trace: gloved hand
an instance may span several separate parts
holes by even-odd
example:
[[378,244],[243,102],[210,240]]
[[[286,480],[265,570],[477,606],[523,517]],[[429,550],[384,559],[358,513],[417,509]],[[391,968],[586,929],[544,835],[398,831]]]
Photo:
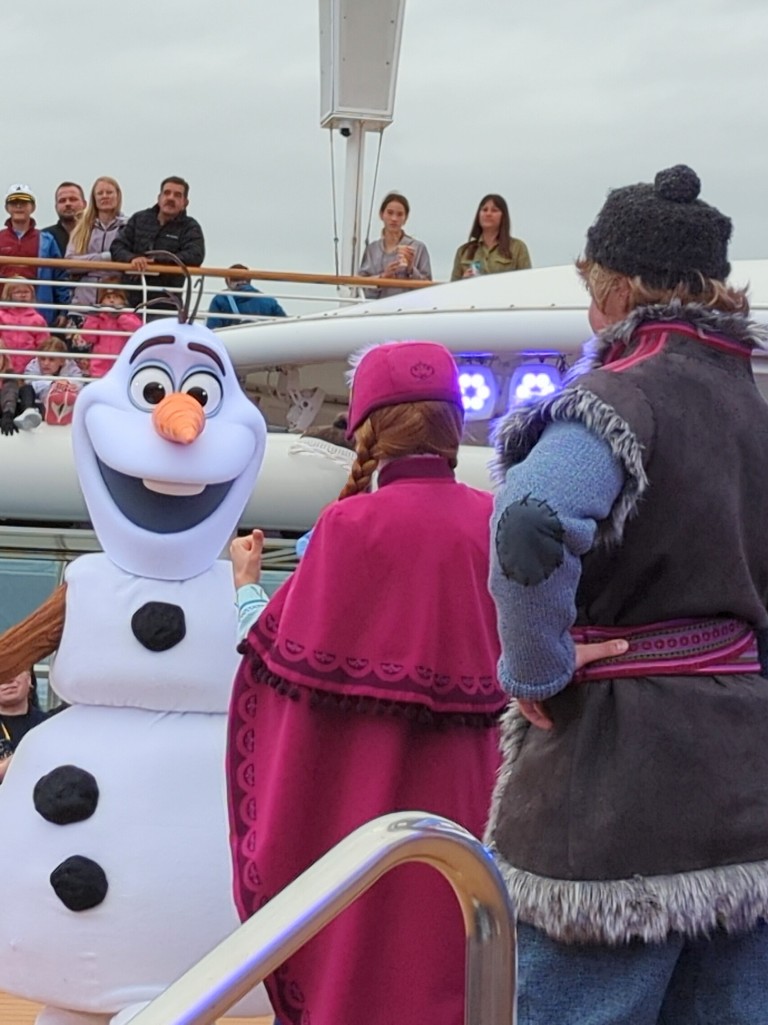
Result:
[[4,412],[0,417],[0,432],[2,435],[9,436],[18,433],[18,428],[14,421],[14,416],[13,412]]

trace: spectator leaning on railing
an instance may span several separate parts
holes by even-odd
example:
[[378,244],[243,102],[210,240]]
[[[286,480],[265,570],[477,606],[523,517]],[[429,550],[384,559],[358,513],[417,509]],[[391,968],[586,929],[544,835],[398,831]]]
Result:
[[[94,271],[70,271],[71,276],[78,281],[72,296],[72,306],[91,306],[100,303],[100,293],[93,283],[107,280],[110,271],[97,270],[100,263],[111,261],[111,244],[127,220],[122,212],[122,192],[118,183],[114,178],[102,176],[94,182],[86,208],[70,237],[66,252],[67,259],[87,261],[93,264]],[[74,327],[81,327],[84,311],[70,311],[69,320]]]
[[[152,207],[135,213],[120,230],[111,245],[112,259],[117,262],[130,263],[139,275],[151,269],[152,259],[144,255],[152,251],[166,251],[172,253],[187,266],[201,266],[205,255],[205,246],[203,233],[199,223],[186,213],[190,185],[181,177],[171,176],[162,181],[157,203]],[[178,288],[183,282],[183,277],[175,274],[157,274],[152,279],[152,291],[148,293],[148,299],[159,298],[163,289]],[[140,280],[135,277],[130,283],[135,285]],[[174,305],[169,302],[166,308],[173,309]]]
[[82,187],[77,183],[65,181],[58,186],[55,192],[55,209],[58,216],[57,222],[42,229],[53,236],[62,255],[66,254],[67,246],[80,217],[86,206],[85,196]]
[[[410,212],[410,205],[406,197],[397,192],[389,192],[380,204],[379,215],[383,225],[381,236],[366,245],[358,273],[362,276],[419,280],[430,280],[432,276],[430,260],[426,245],[404,231]],[[366,298],[375,299],[396,295],[406,290],[398,287],[386,288],[373,287],[363,289]]]
[[470,232],[469,240],[457,249],[451,276],[452,281],[465,277],[527,269],[531,268],[531,258],[525,242],[511,235],[512,227],[507,201],[499,194],[488,194],[482,198],[478,206]]
[[[54,238],[49,232],[39,230],[33,217],[36,204],[34,195],[27,185],[15,184],[8,189],[5,198],[5,208],[9,216],[4,228],[0,232],[0,255],[21,258],[61,259],[62,254]],[[18,275],[31,279],[37,279],[37,299],[39,303],[48,304],[55,302],[63,307],[68,304],[70,292],[61,282],[62,270],[46,267],[31,267],[21,261],[18,266],[0,266],[0,276],[7,277]],[[52,308],[39,308],[48,325],[63,326],[66,320],[64,313],[59,314]]]

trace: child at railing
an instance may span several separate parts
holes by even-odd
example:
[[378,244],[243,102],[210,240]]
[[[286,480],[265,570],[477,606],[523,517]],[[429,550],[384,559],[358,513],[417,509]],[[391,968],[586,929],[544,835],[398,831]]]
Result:
[[[82,331],[75,346],[78,350],[104,355],[117,356],[123,349],[129,335],[141,326],[141,319],[131,310],[126,308],[128,304],[126,292],[119,286],[103,290],[100,303],[104,308],[101,312],[87,315],[84,320]],[[96,377],[104,376],[112,365],[113,360],[92,358],[85,369],[89,376]]]
[[[27,303],[27,306],[12,306],[0,305],[0,339],[6,349],[35,350],[38,333],[28,329],[33,328],[46,328],[47,324],[44,318],[33,306],[35,299],[35,289],[33,283],[19,275],[4,285],[0,294],[0,303]],[[31,357],[23,354],[9,354],[12,373],[23,373]]]
[[18,381],[13,379],[4,379],[2,375],[13,372],[10,358],[0,341],[0,432],[4,435],[16,433],[17,429],[13,423],[18,395]]
[[[74,401],[81,387],[79,383],[63,379],[72,377],[82,377],[82,372],[73,359],[69,357],[66,345],[62,339],[47,336],[39,338],[37,348],[43,352],[59,352],[61,356],[40,355],[32,359],[26,370],[30,378],[29,382],[35,393],[36,405],[48,424],[64,425],[71,423]],[[47,378],[58,377],[62,379],[53,381]],[[36,379],[33,375],[46,375]]]
[[28,430],[39,425],[42,418],[35,406],[35,394],[31,386],[23,382],[18,378],[3,378],[4,374],[15,373],[11,357],[0,340],[0,434],[7,436],[13,435],[21,429]]

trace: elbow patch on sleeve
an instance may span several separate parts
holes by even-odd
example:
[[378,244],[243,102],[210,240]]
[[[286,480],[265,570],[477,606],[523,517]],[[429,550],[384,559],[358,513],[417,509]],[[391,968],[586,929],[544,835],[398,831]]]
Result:
[[564,528],[557,514],[546,502],[528,495],[507,506],[501,516],[496,530],[495,545],[497,557],[502,571],[507,578],[525,586],[537,585],[548,578],[563,562],[563,548]]

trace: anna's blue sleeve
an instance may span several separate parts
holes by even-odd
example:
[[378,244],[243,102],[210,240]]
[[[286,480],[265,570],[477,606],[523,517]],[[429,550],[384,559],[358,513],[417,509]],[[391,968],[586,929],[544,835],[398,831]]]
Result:
[[236,598],[238,613],[238,640],[242,641],[247,635],[250,629],[258,619],[268,603],[269,598],[265,590],[258,584],[246,584],[237,589]]
[[550,424],[526,459],[510,469],[496,497],[492,522],[490,589],[495,601],[502,649],[498,675],[503,688],[514,697],[540,701],[555,695],[571,681],[575,665],[574,646],[569,631],[576,618],[575,597],[581,574],[581,558],[592,548],[598,523],[607,517],[622,488],[625,476],[620,462],[615,458],[606,442],[577,421]]

